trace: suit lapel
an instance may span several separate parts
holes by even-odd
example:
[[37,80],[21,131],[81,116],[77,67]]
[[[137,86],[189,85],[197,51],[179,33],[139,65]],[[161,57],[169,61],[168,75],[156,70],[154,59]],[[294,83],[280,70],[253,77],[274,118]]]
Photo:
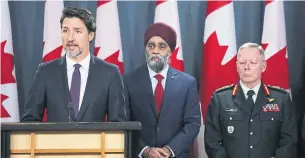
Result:
[[264,105],[268,102],[267,98],[264,92],[263,85],[262,83],[259,90],[259,91],[257,95],[256,101],[254,105],[253,111],[251,117],[253,117],[257,115],[261,110]]
[[173,93],[174,95],[175,90],[177,79],[178,72],[169,66],[169,69],[167,75],[166,81],[164,94],[161,108],[159,116],[160,119],[161,114],[166,112],[166,109],[170,104]]
[[64,101],[63,104],[67,110],[67,112],[69,111],[68,108],[68,102],[71,100],[70,97],[68,84],[67,71],[66,60],[64,55],[60,60],[60,62],[58,68],[56,72],[56,77],[57,75],[58,82],[60,89],[57,93],[59,93],[58,97],[59,96],[62,96]]
[[[139,73],[139,81],[141,86],[139,87],[142,87],[147,98],[147,100],[153,112],[155,117],[157,118],[156,108],[155,104],[154,95],[153,93],[151,80],[149,74],[147,65],[145,64],[142,68],[140,72]],[[142,78],[143,76],[143,80]]]
[[245,102],[245,97],[243,93],[243,91],[240,85],[238,83],[238,92],[237,92],[235,97],[234,100],[235,104],[241,109],[248,114],[249,117],[251,113],[251,112],[249,108],[247,106],[246,108],[244,104]]
[[86,86],[83,98],[79,112],[77,118],[78,121],[81,120],[84,115],[86,110],[92,101],[94,97],[95,93],[96,83],[98,83],[98,77],[93,77],[96,76],[102,73],[103,70],[97,70],[95,64],[95,57],[91,55],[89,70],[88,75]]

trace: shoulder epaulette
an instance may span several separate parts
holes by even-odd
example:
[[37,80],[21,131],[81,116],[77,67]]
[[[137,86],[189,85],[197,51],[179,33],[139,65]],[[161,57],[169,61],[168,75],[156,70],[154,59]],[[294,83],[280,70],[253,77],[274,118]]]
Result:
[[227,85],[222,87],[215,90],[215,92],[220,92],[220,91],[228,89],[234,87],[235,84],[230,84],[232,85]]
[[267,87],[272,89],[277,90],[284,92],[287,92],[287,90],[278,86],[267,85]]

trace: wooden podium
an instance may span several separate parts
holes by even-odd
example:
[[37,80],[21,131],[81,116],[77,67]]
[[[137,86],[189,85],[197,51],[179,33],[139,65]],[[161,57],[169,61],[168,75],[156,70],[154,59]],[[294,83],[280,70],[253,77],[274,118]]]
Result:
[[71,123],[1,123],[1,158],[61,158],[63,157],[68,158],[131,158],[131,151],[132,147],[131,142],[131,133],[141,130],[141,124],[138,122],[117,122],[95,123],[86,123],[75,122]]

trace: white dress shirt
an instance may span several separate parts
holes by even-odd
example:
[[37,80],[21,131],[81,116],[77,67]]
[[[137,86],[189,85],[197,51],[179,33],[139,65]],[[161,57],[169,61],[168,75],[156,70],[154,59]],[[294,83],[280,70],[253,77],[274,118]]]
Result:
[[253,88],[251,88],[253,89],[249,88],[240,81],[240,84],[242,89],[244,93],[245,98],[246,98],[247,100],[248,96],[247,94],[249,90],[253,90],[254,92],[253,96],[252,97],[252,98],[255,104],[257,97],[257,95],[261,85],[261,82],[259,82],[259,84]]
[[147,66],[148,68],[149,75],[151,80],[153,93],[154,94],[155,89],[157,85],[158,81],[158,80],[154,77],[158,74],[162,75],[163,77],[162,83],[161,83],[164,90],[165,90],[165,86],[167,77],[167,73],[169,68],[168,64],[160,73],[156,73],[156,72],[152,70],[149,66]]
[[[165,86],[169,67],[167,64],[166,66],[160,73],[157,73],[154,71],[147,65],[149,74],[151,80],[153,93],[154,94],[155,89],[157,85],[158,81],[155,77],[157,74],[159,74],[163,76],[163,79],[161,83],[164,90],[165,92]],[[138,156],[140,158],[142,158],[142,155],[144,151],[148,146],[147,146],[145,147],[141,150],[141,151]],[[174,157],[175,156],[173,151],[172,150],[169,146],[165,146],[171,151],[171,157]]]
[[71,87],[72,77],[75,68],[74,66],[75,64],[79,64],[82,66],[78,69],[80,70],[81,78],[80,94],[79,107],[80,110],[81,106],[81,105],[85,91],[88,75],[90,63],[90,59],[91,57],[89,53],[83,60],[78,63],[74,61],[67,55],[66,56],[67,70],[67,74],[69,89],[69,91]]

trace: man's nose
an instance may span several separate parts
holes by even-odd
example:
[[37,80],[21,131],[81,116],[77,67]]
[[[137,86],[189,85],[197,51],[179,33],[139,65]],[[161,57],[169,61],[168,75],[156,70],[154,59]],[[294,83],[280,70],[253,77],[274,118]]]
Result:
[[250,63],[248,62],[246,62],[245,67],[246,70],[249,70],[250,68]]
[[74,39],[74,33],[69,33],[68,36],[68,41],[73,41]]
[[151,53],[157,55],[159,54],[159,51],[155,50]]

